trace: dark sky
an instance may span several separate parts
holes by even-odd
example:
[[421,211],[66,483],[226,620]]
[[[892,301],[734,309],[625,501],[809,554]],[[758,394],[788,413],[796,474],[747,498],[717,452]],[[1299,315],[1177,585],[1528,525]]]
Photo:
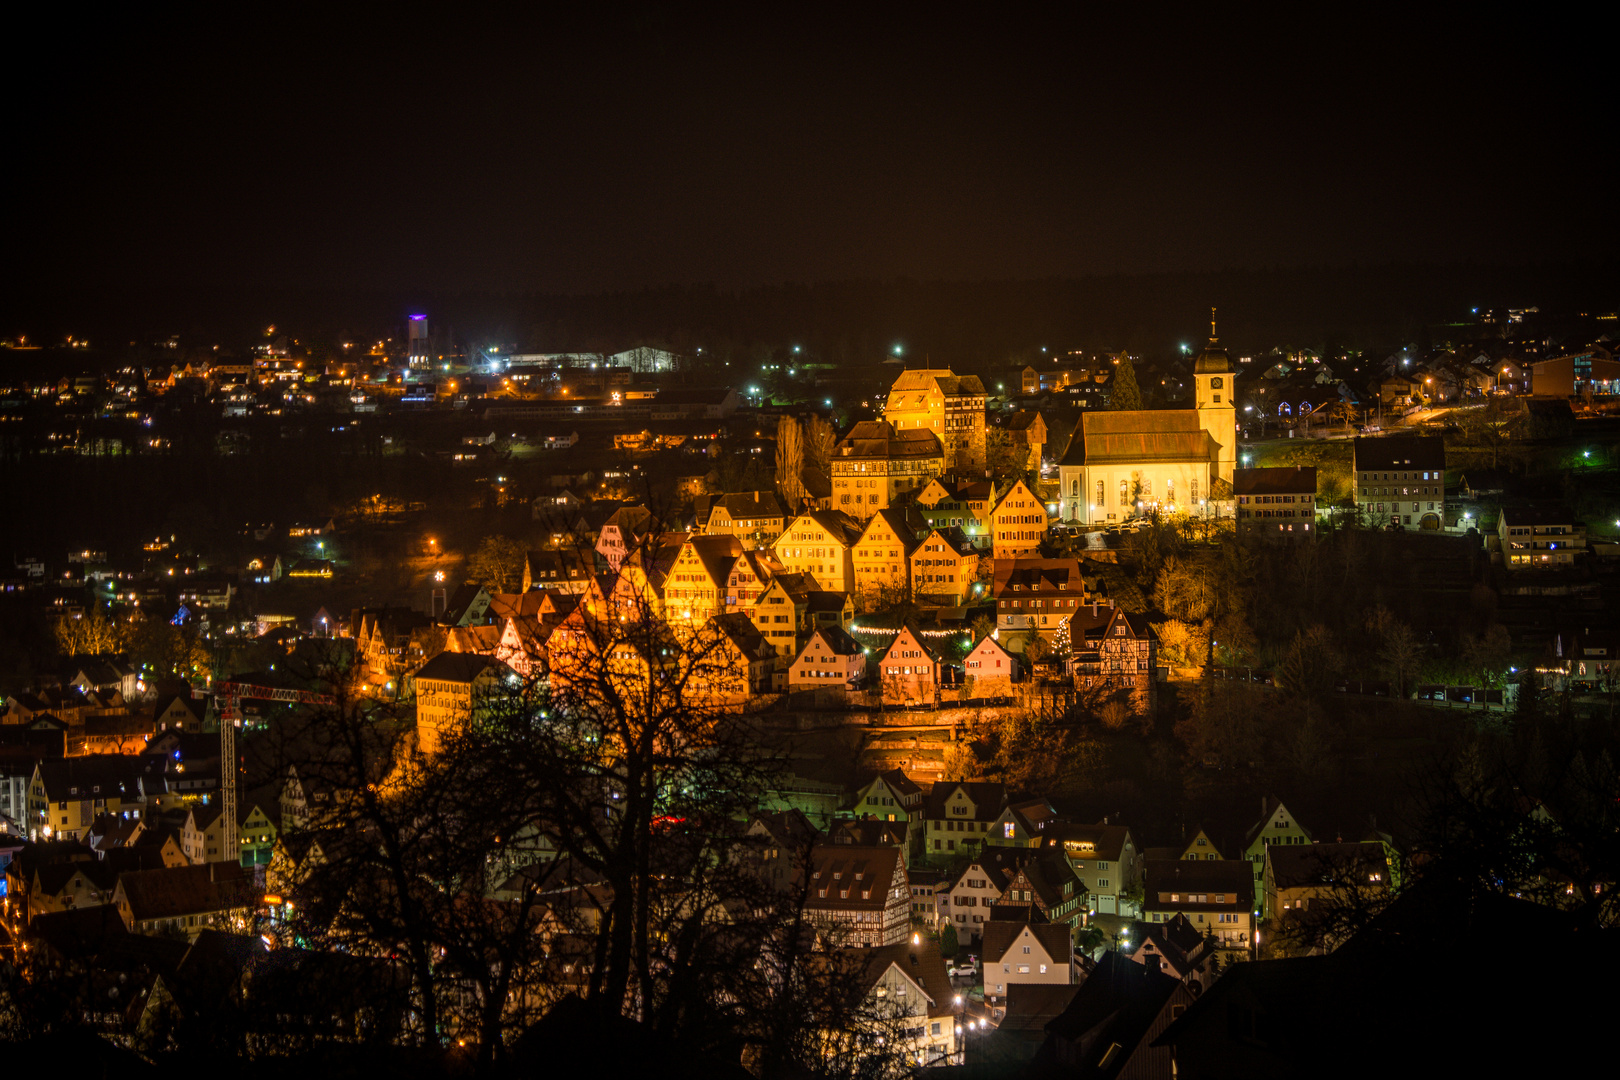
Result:
[[368,17],[296,17],[262,4],[258,23],[219,22],[222,6],[184,16],[108,15],[73,6],[8,45],[9,264],[31,294],[140,287],[603,290],[670,282],[758,283],[859,278],[1011,278],[1405,261],[1564,260],[1612,254],[1616,238],[1615,109],[1609,31],[1547,8],[1370,15],[1367,6],[1277,8],[1267,14],[1115,15],[1089,4],[1037,19],[1010,5],[869,6],[797,18],[767,5],[684,12],[662,6],[591,5],[589,16],[464,19],[382,7]]

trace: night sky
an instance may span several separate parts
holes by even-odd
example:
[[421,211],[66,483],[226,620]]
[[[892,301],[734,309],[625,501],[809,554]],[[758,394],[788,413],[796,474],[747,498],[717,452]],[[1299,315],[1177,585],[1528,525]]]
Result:
[[1616,238],[1614,86],[1608,32],[1547,9],[1516,8],[1514,17],[1285,8],[1266,15],[1116,15],[1088,4],[1056,17],[1021,17],[1016,7],[874,6],[797,19],[765,5],[682,13],[659,6],[590,6],[595,15],[455,20],[390,7],[363,18],[292,17],[271,4],[257,24],[217,23],[219,8],[166,17],[65,8],[8,48],[9,263],[25,294],[153,287],[436,289],[595,291],[694,281],[741,287],[789,280],[1014,278],[1403,262],[1575,260],[1612,254]]

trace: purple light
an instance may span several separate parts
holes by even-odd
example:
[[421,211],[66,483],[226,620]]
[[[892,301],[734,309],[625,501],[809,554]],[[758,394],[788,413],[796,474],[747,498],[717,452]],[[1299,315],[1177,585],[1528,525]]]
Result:
[[414,314],[409,316],[410,321],[425,321],[428,317],[424,314]]

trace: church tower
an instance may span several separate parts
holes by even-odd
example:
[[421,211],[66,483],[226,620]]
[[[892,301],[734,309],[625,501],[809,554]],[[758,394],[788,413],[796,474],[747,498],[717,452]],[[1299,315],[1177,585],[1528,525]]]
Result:
[[[1208,345],[1195,359],[1193,369],[1195,383],[1196,408],[1201,426],[1219,446],[1212,470],[1215,481],[1224,481],[1228,499],[1236,462],[1237,438],[1235,399],[1235,372],[1226,351],[1220,347],[1216,333],[1215,309],[1211,308],[1211,333]],[[1224,497],[1216,491],[1215,498]]]

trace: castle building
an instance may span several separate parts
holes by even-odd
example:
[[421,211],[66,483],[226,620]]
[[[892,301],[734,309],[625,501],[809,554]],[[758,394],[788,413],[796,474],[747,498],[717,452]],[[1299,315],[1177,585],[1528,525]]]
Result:
[[1194,360],[1195,405],[1192,409],[1099,411],[1084,414],[1059,465],[1060,492],[1059,519],[1087,524],[1119,521],[1152,513],[1229,513],[1237,449],[1234,369],[1225,350],[1219,344],[1212,316],[1210,343]]
[[893,382],[883,417],[899,431],[924,430],[933,432],[942,444],[947,468],[982,473],[986,463],[985,388],[977,376],[957,376],[949,369],[907,369]]

